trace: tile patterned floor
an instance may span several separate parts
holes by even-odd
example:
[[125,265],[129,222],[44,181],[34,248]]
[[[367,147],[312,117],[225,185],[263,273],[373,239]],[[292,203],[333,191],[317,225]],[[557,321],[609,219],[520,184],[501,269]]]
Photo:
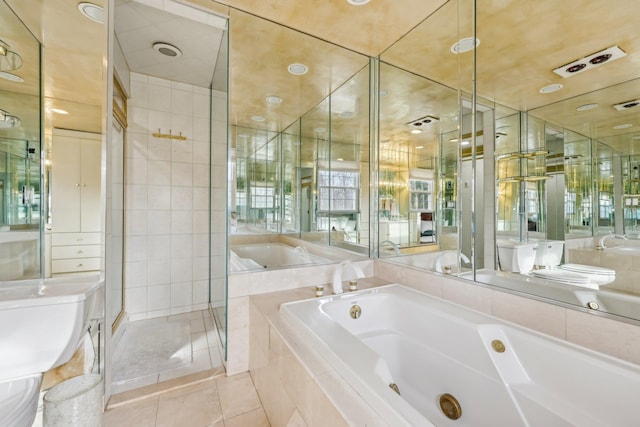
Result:
[[221,376],[213,378],[207,378],[163,392],[137,396],[131,395],[129,400],[110,405],[104,416],[103,427],[271,427],[263,409],[250,376],[247,372],[229,377]]

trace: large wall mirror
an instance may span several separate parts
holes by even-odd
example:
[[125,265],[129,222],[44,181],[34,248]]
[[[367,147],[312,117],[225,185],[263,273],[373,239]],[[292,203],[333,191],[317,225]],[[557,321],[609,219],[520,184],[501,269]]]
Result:
[[[639,18],[627,12],[634,6],[630,0],[612,5],[600,0],[562,5],[549,0],[524,13],[521,2],[496,2],[477,0],[475,34],[465,9],[449,1],[381,56],[380,89],[380,175],[378,204],[380,257],[425,269],[452,274],[533,297],[638,320],[636,272],[640,244],[637,238],[640,207],[639,141],[640,75],[635,65],[640,54]],[[399,115],[395,124],[406,126],[395,136],[384,126],[393,114]],[[402,92],[386,87],[400,82],[406,92],[398,103],[392,96]],[[434,204],[414,204],[430,194]],[[429,55],[420,50],[424,40],[429,40]],[[469,70],[475,46],[475,74]],[[597,17],[605,14],[615,16],[603,23]],[[423,131],[412,134],[409,128],[417,125]],[[415,106],[421,107],[402,116],[401,112]],[[459,22],[456,30],[447,30],[452,22]],[[423,176],[421,184],[411,174]]]
[[0,222],[0,280],[17,280],[41,277],[41,232],[43,205],[46,201],[43,192],[41,177],[42,158],[41,127],[41,85],[40,44],[22,22],[4,2],[0,2]]
[[[369,256],[370,215],[369,204],[370,160],[369,128],[370,124],[370,79],[369,58],[313,37],[236,10],[232,10],[231,45],[231,78],[230,180],[228,201],[230,214],[229,239],[231,250],[229,272],[234,273],[297,265],[287,261],[284,266],[264,261],[254,245],[258,242],[277,243],[280,236],[289,236],[301,241],[344,248],[363,256]],[[308,264],[314,257],[300,246],[300,265]],[[234,32],[234,28],[256,28],[251,32]],[[250,77],[251,70],[261,75],[260,80]],[[284,40],[287,44],[287,50],[279,49]],[[249,39],[260,35],[260,42]]]

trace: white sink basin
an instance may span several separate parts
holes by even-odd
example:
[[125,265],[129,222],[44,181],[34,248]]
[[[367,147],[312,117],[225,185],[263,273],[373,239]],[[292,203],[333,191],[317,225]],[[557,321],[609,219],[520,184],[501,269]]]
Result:
[[71,358],[87,329],[97,298],[97,290],[103,283],[97,275],[0,283],[0,340],[2,348],[0,352],[0,382],[44,372],[65,362]]

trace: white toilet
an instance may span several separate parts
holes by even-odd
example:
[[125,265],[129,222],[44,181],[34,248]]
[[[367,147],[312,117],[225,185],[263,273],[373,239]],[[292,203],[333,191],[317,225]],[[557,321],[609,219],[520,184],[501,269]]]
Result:
[[30,427],[33,423],[36,414],[42,377],[44,372],[65,362],[71,358],[87,330],[90,319],[94,312],[98,290],[105,283],[101,279],[88,276],[81,276],[77,278],[62,278],[14,282],[7,282],[0,285],[0,334],[3,338],[0,354],[0,426],[23,427]]
[[519,242],[511,240],[498,240],[497,242],[499,266],[502,271],[518,273],[527,273],[533,269],[536,258],[537,243]]
[[562,259],[564,247],[564,241],[554,240],[546,240],[538,242],[537,246],[535,262],[534,265],[536,269],[549,268],[560,266]]

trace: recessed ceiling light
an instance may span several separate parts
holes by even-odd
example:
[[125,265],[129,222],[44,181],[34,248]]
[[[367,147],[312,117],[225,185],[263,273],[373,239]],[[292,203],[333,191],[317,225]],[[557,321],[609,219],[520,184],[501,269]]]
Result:
[[18,76],[17,75],[2,71],[1,73],[0,71],[0,78],[1,78],[14,82],[24,82],[24,80],[22,77]]
[[258,122],[262,122],[265,121],[265,118],[261,116],[255,115],[257,116],[253,116],[252,115],[251,120]]
[[82,2],[78,4],[78,9],[84,16],[93,21],[102,24],[104,23],[104,9],[100,6],[87,2]]
[[67,115],[69,114],[68,111],[61,109],[55,108],[51,108],[50,111],[54,113],[63,115]]
[[414,134],[418,134],[422,133],[422,130],[420,129],[415,129],[411,130],[411,133]]
[[335,160],[340,161],[344,161],[344,159],[342,158],[338,158]]
[[279,97],[275,95],[270,95],[265,98],[266,102],[272,104],[280,104],[282,101],[283,100]]
[[293,63],[288,66],[288,70],[291,74],[296,75],[303,75],[307,73],[309,68],[305,65],[300,63]]
[[576,110],[579,111],[586,111],[594,109],[598,107],[600,105],[596,103],[589,103],[591,104],[587,104],[577,107]]
[[618,125],[613,127],[613,129],[618,129],[616,130],[623,129],[624,129],[632,127],[633,125],[629,123],[624,124]]
[[470,51],[475,47],[476,47],[480,44],[480,40],[472,37],[468,37],[461,39],[451,46],[451,52],[455,54],[464,53]]
[[360,6],[365,4],[369,2],[371,0],[347,0],[348,3],[355,6]]
[[558,83],[559,84],[553,84],[543,87],[539,90],[539,92],[545,94],[554,92],[559,90],[563,88],[563,85]]
[[422,149],[425,147],[423,146],[416,146],[416,149]]
[[155,42],[153,45],[154,50],[155,50],[163,55],[170,57],[180,57],[182,54],[181,50],[177,47],[171,44],[164,42]]

